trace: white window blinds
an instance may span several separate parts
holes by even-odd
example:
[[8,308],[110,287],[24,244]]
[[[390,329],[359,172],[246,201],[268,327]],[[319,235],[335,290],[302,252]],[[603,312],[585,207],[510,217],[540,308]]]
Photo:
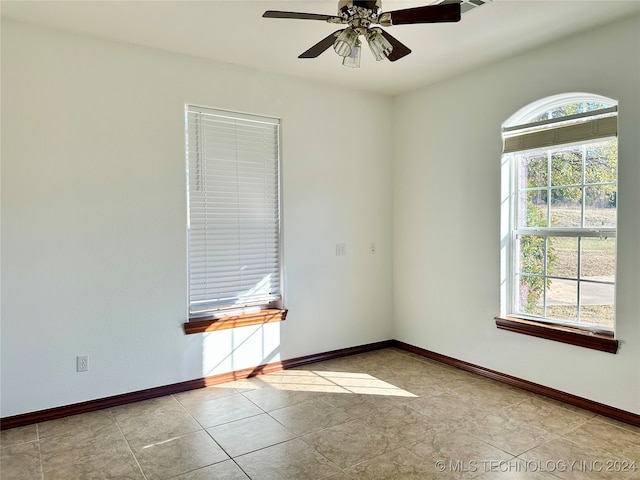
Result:
[[[607,109],[596,111],[523,125],[508,128],[503,130],[503,153],[508,153],[535,149],[558,145],[583,142],[617,136],[617,106]],[[566,122],[575,118],[576,122],[556,125],[558,123]],[[609,116],[597,117],[601,112]]]
[[187,149],[188,171],[189,227],[189,290],[190,316],[195,317],[209,315],[217,311],[266,304],[281,299],[279,153],[279,119],[268,118],[189,106],[187,110]]

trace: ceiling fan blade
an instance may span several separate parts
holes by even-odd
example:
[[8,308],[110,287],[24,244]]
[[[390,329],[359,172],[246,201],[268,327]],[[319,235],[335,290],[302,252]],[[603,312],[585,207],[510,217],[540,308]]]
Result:
[[387,26],[386,17],[390,16],[390,23],[387,25],[400,25],[405,24],[428,23],[453,22],[459,21],[461,17],[461,8],[459,3],[450,3],[446,4],[431,5],[387,12],[380,15],[380,23]]
[[388,57],[389,61],[393,62],[398,60],[411,53],[410,49],[399,41],[394,37],[384,30],[381,29],[381,34],[390,42],[393,47],[393,49]]
[[280,11],[269,10],[264,12],[263,18],[270,18],[293,19],[298,19],[321,20],[326,21],[333,18],[340,18],[333,15],[328,15],[296,12]]
[[335,41],[335,37],[345,29],[341,29],[331,34],[301,54],[298,58],[315,58],[317,57],[333,45]]

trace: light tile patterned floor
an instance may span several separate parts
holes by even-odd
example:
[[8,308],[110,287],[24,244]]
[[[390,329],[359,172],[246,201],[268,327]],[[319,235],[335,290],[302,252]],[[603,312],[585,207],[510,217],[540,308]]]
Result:
[[384,349],[203,389],[5,431],[1,435],[0,479],[5,480],[59,480],[94,479],[256,480],[359,479],[367,480],[440,479],[577,479],[604,478],[640,480],[640,436],[640,429],[432,362],[398,349]]

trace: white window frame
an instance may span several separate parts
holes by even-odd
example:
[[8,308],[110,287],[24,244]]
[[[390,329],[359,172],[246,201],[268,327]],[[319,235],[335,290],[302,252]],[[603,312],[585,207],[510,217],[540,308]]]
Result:
[[[572,322],[549,317],[524,314],[516,310],[518,292],[517,279],[519,262],[517,235],[532,235],[545,237],[544,257],[547,255],[547,237],[578,237],[577,308],[580,313],[580,285],[584,283],[602,283],[614,286],[614,312],[616,282],[592,282],[580,277],[581,253],[581,238],[615,238],[617,233],[617,219],[615,227],[560,228],[556,227],[522,227],[517,225],[519,189],[517,154],[531,150],[551,150],[596,143],[617,137],[617,101],[590,94],[578,93],[559,95],[540,100],[522,109],[510,118],[503,126],[502,186],[501,227],[501,315],[509,317],[583,329],[597,333],[613,334],[615,329],[615,313],[614,326],[610,329],[602,325]],[[555,119],[529,121],[556,107],[579,102],[603,103],[610,106],[591,112],[587,112]],[[553,132],[554,128],[559,131],[563,125],[593,122],[592,134],[578,131],[578,135],[591,135],[588,140],[570,141],[571,134]],[[583,159],[582,170],[582,182],[574,185],[583,189],[581,213],[583,220],[585,211],[584,198],[584,187],[597,184],[585,184],[585,165]],[[547,218],[550,222],[551,197],[547,201]],[[539,188],[550,192],[550,170],[547,175],[549,186]],[[542,277],[546,281],[547,277],[560,278],[553,275],[547,275],[546,267]],[[536,148],[527,148],[527,141]],[[598,125],[596,118],[605,120]],[[616,187],[616,209],[618,199]],[[548,142],[544,147],[539,145]]]
[[185,109],[187,206],[188,278],[189,319],[219,318],[255,312],[267,308],[283,308],[283,266],[281,224],[281,188],[280,119],[189,105]]

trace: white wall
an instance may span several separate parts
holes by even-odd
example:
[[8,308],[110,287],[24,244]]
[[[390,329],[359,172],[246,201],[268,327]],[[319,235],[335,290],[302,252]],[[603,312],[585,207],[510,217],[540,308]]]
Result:
[[[2,22],[2,199],[1,417],[187,380],[293,357],[393,338],[640,414],[640,188],[640,91],[639,18],[635,18],[544,47],[391,101],[386,98],[9,21]],[[500,124],[518,109],[541,97],[569,91],[588,91],[619,100],[620,138],[618,335],[623,343],[617,356],[497,330],[493,320],[499,309],[499,191]],[[281,117],[283,129],[284,246],[289,317],[282,324],[185,337],[181,329],[187,310],[183,109],[185,103]],[[75,373],[75,355],[90,355],[90,372]],[[335,243],[347,244],[347,257],[334,257]],[[378,243],[377,255],[367,253],[371,241]]]
[[[390,99],[138,47],[3,20],[2,29],[2,232],[1,417],[187,380],[269,362],[391,338],[391,197],[390,172],[392,103]],[[266,328],[252,327],[206,335],[184,335],[181,329],[187,311],[184,105],[188,103],[282,118],[283,212],[287,321]],[[75,356],[89,354],[89,373],[75,373]],[[347,256],[335,257],[335,243],[346,243]],[[369,242],[377,242],[377,254],[368,254]]]
[[[394,315],[395,339],[636,413],[640,413],[640,195],[640,19],[636,17],[563,40],[445,82],[397,98],[394,107],[393,222]],[[617,334],[622,344],[616,355],[498,330],[492,318],[499,313],[499,227],[501,123],[530,102],[550,95],[578,91],[595,93],[619,100],[619,209],[617,316]]]

